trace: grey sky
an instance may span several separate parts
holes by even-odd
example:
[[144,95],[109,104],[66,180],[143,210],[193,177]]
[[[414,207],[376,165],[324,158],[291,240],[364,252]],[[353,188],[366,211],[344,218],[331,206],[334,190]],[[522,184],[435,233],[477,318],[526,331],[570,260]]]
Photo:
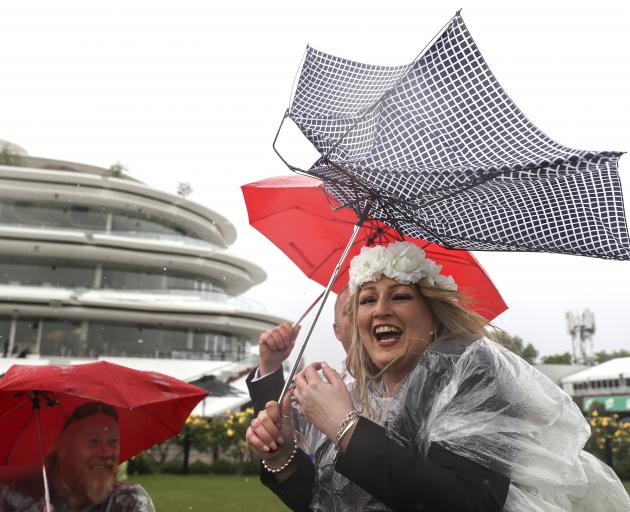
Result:
[[[23,146],[30,154],[105,166],[120,161],[129,167],[131,175],[153,186],[174,192],[178,181],[189,181],[195,190],[191,198],[229,217],[240,233],[233,252],[258,262],[270,274],[267,282],[247,294],[266,303],[269,310],[295,319],[322,289],[304,277],[273,245],[248,225],[239,185],[288,172],[271,150],[271,141],[288,101],[293,79],[307,43],[324,51],[369,63],[398,64],[409,62],[463,2],[372,2],[368,1],[268,2],[126,1],[90,2],[78,1],[34,2],[28,0],[4,4],[0,17],[0,44],[4,51],[0,68],[0,93],[3,100],[0,137]],[[616,1],[580,2],[534,0],[525,2],[471,1],[464,4],[463,17],[492,70],[519,107],[545,132],[563,144],[584,150],[629,150],[630,99],[628,5]],[[511,307],[496,323],[537,346],[543,354],[568,351],[571,344],[564,325],[564,312],[588,307],[596,312],[595,349],[630,348],[627,325],[630,263],[555,255],[482,253],[477,255]],[[332,303],[306,357],[337,362],[342,354],[330,330]],[[620,170],[626,191],[630,188],[628,156],[623,156]]]

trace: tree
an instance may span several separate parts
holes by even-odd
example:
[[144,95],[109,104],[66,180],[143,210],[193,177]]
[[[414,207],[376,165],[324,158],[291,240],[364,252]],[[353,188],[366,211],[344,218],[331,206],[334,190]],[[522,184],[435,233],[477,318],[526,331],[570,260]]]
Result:
[[529,343],[523,348],[521,356],[530,364],[535,364],[537,358],[539,353],[535,347],[530,343]]
[[227,429],[225,423],[225,417],[221,416],[216,416],[208,419],[209,434],[212,457],[213,462],[218,460],[221,452],[224,449],[230,444],[231,440],[226,431]]
[[20,155],[15,153],[8,145],[5,145],[0,152],[0,165],[18,166],[22,166],[22,159]]
[[595,401],[589,409],[589,420],[592,434],[587,443],[585,449],[606,462],[609,466],[613,467],[618,463],[628,459],[630,456],[630,422],[620,421],[619,414],[606,415],[603,406]]
[[190,449],[192,448],[201,453],[205,452],[211,446],[210,429],[208,422],[205,418],[191,415],[186,421],[186,424],[180,433],[175,439],[176,444],[182,446],[183,461],[182,470],[183,475],[188,473],[188,466]]
[[236,463],[240,471],[242,471],[244,463],[253,459],[253,455],[245,440],[245,433],[250,424],[251,420],[255,417],[253,408],[250,407],[245,410],[233,413],[229,412],[225,422],[225,435],[231,440],[229,454]]
[[571,353],[567,352],[563,354],[558,354],[546,356],[542,356],[542,364],[565,364],[569,365],[572,364],[572,357]]
[[612,359],[623,357],[630,357],[630,352],[622,349],[621,350],[613,351],[609,353],[605,351],[600,351],[595,353],[595,358],[598,365]]
[[524,346],[523,341],[519,336],[513,336],[506,332],[506,331],[498,331],[497,342],[504,347],[521,357],[530,364],[534,364],[538,355],[537,349],[530,343]]

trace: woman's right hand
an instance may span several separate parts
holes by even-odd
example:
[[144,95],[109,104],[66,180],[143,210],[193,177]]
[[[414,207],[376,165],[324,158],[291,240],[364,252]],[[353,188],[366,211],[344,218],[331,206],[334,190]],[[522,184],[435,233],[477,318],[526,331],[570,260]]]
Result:
[[300,325],[294,326],[287,322],[261,334],[259,340],[260,375],[263,376],[274,372],[281,368],[284,361],[289,355],[294,346],[298,334],[300,329]]
[[271,401],[267,403],[264,410],[260,411],[257,417],[253,419],[246,432],[246,441],[248,445],[256,455],[265,460],[266,463],[273,467],[282,465],[287,461],[293,450],[294,438],[295,436],[293,422],[291,415],[291,406],[290,397],[292,393],[288,392],[285,396],[282,410],[276,401]]

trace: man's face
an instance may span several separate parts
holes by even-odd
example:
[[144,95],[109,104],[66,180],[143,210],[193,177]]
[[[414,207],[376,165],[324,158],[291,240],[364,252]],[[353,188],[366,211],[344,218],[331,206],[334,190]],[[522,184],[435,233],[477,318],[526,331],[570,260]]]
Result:
[[59,473],[61,482],[74,492],[80,494],[93,503],[100,503],[107,497],[113,488],[118,467],[119,449],[119,432],[117,423],[113,417],[100,413],[72,422],[61,435],[57,443],[57,452],[59,459]]
[[350,347],[352,339],[352,334],[350,316],[347,310],[348,293],[348,289],[346,286],[338,296],[335,305],[335,321],[333,326],[334,328],[335,335],[341,342],[346,353],[347,353]]

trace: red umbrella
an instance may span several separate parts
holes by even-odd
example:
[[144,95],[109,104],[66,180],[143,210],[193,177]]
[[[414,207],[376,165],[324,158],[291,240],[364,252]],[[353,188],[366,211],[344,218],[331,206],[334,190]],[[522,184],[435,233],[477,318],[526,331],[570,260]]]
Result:
[[[139,371],[107,362],[97,362],[86,364],[63,366],[39,366],[13,365],[0,381],[0,465],[41,463],[43,457],[50,452],[66,420],[77,406],[94,401],[111,405],[117,410],[120,435],[120,462],[124,461],[155,444],[176,435],[197,403],[207,395],[206,391],[198,387],[159,373]],[[38,429],[38,422],[41,426],[41,444]]]
[[[292,175],[267,179],[242,186],[242,190],[247,207],[250,224],[262,233],[277,246],[309,277],[322,285],[326,286],[351,236],[358,219],[356,213],[351,208],[332,209],[340,205],[325,192],[323,182],[317,179],[300,175]],[[484,270],[471,253],[464,250],[447,249],[433,243],[400,235],[397,231],[373,218],[364,222],[332,289],[337,292],[347,285],[349,262],[365,245],[382,244],[398,240],[404,240],[414,243],[426,251],[427,256],[443,266],[442,274],[452,275],[461,291],[472,299],[471,309],[491,320],[508,308],[501,296]]]

